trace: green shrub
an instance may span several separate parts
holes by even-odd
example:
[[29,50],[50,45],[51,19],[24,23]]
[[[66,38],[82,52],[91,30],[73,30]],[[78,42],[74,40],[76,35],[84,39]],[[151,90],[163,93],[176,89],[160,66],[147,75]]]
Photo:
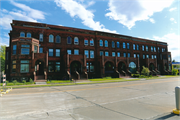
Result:
[[140,77],[140,74],[132,74],[132,77]]
[[52,82],[48,81],[45,83],[49,84]]
[[172,69],[172,75],[177,75],[178,73],[178,69]]
[[149,69],[143,66],[143,68],[141,72],[142,75],[149,76],[150,71],[149,70]]
[[6,85],[10,84],[8,83],[10,82],[6,80]]
[[17,80],[13,80],[13,84],[16,85],[17,84]]
[[25,84],[26,84],[26,80],[22,80],[22,83]]
[[30,77],[30,82],[29,80],[30,84],[34,84],[34,82]]

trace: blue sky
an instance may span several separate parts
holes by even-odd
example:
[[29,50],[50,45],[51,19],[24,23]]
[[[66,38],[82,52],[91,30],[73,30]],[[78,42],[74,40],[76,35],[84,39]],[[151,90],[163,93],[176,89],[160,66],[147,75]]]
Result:
[[102,31],[131,36],[137,37],[166,42],[168,43],[168,48],[172,55],[172,58],[176,60],[176,61],[180,61],[180,0],[22,0],[0,0],[0,45],[4,44],[8,46],[9,42],[8,34],[11,29],[10,23],[11,23],[13,19],[26,21],[46,23],[48,24],[59,25],[70,27],[80,28],[85,29]]

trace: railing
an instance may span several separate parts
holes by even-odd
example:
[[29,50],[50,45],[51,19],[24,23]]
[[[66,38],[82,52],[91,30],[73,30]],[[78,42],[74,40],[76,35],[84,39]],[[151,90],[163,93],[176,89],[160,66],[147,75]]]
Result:
[[80,79],[80,76],[78,72],[76,70],[75,75],[76,73],[76,78],[79,79]]
[[88,73],[86,72],[84,72],[84,76],[87,80],[88,78]]

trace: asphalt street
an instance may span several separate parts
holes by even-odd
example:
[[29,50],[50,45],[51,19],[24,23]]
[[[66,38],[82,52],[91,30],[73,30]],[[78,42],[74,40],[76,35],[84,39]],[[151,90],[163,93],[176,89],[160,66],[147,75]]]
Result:
[[0,97],[0,120],[144,120],[176,120],[180,119],[180,116],[172,114],[172,111],[175,107],[175,87],[180,85],[180,77],[176,77],[174,78],[158,79],[150,80],[130,81],[126,82],[110,83],[83,85],[64,86],[52,87],[27,88],[19,89],[14,89],[7,94]]

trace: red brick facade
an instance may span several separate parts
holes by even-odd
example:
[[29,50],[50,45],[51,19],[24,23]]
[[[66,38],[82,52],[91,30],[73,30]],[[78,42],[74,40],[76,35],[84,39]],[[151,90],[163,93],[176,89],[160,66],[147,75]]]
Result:
[[[142,66],[146,66],[150,69],[152,74],[171,74],[171,54],[172,53],[168,52],[167,43],[138,38],[116,34],[109,33],[97,31],[93,31],[67,27],[50,25],[41,23],[36,23],[20,21],[13,20],[11,25],[12,29],[9,34],[10,38],[9,47],[6,48],[6,71],[7,79],[12,80],[14,79],[19,80],[25,79],[28,80],[31,78],[35,80],[42,79],[72,79],[70,78],[81,79],[109,76],[116,77],[126,76],[136,71],[141,72]],[[109,41],[108,42],[108,47],[105,47],[105,40]],[[85,50],[89,51],[88,52],[88,59],[85,54]],[[67,54],[67,50],[71,50],[71,54]],[[88,45],[85,44],[85,39],[88,40]],[[43,37],[41,42],[40,38],[40,33]],[[104,41],[100,47],[100,40]],[[49,38],[51,34],[55,38]],[[73,40],[77,36],[78,41]],[[57,35],[59,35],[60,39],[56,38]],[[146,51],[146,46],[148,46],[148,51]],[[101,51],[103,55],[100,55],[100,51]],[[28,36],[29,32],[32,35]],[[153,47],[151,52],[151,46]],[[149,56],[147,59],[147,54]],[[133,68],[132,66],[136,66]],[[144,59],[143,54],[145,57]]]

